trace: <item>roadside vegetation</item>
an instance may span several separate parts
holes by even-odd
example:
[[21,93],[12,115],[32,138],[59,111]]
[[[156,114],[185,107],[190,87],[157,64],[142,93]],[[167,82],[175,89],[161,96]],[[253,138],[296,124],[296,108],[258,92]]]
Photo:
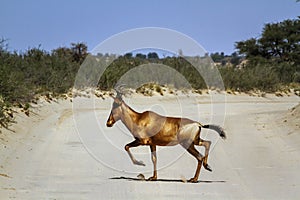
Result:
[[299,91],[300,75],[300,18],[292,20],[287,20],[277,23],[266,24],[263,29],[259,38],[251,38],[244,41],[236,42],[235,46],[238,51],[229,56],[225,56],[217,53],[210,55],[215,62],[219,63],[220,69],[226,88],[234,90],[249,91],[247,90],[257,89],[269,92],[272,92],[293,87]]
[[[135,54],[130,53],[120,56],[106,54],[93,55],[89,55],[87,46],[83,43],[72,43],[70,47],[60,47],[49,52],[44,50],[39,47],[31,48],[24,52],[12,52],[8,50],[8,43],[4,38],[0,42],[0,127],[7,127],[13,120],[14,111],[10,108],[18,106],[25,111],[29,109],[31,103],[36,101],[37,96],[42,95],[49,96],[59,96],[68,92],[74,85],[75,78],[81,65],[86,67],[86,76],[78,77],[78,86],[85,87],[79,83],[91,82],[91,86],[97,87],[100,89],[107,90],[111,89],[124,74],[130,70],[138,66],[150,64],[158,64],[168,66],[172,68],[183,76],[195,90],[207,89],[208,88],[196,69],[184,57],[178,56],[160,58],[156,52],[151,52],[146,55],[141,53]],[[202,59],[204,67],[208,59],[212,59],[219,70],[223,79],[226,90],[245,92],[252,90],[258,90],[266,92],[275,92],[279,90],[285,90],[292,89],[296,92],[300,90],[300,18],[295,19],[291,19],[265,25],[260,36],[243,41],[235,42],[236,52],[230,55],[226,55],[223,53],[212,53],[203,57],[195,57],[189,59]],[[100,79],[97,75],[99,72],[97,67],[90,68],[87,66],[106,64],[109,62],[109,66],[103,73]],[[171,82],[176,89],[182,87],[179,80],[181,78],[172,76],[173,80],[166,80],[166,84]],[[143,73],[137,74],[135,82],[143,78]],[[161,88],[153,85],[150,86],[155,88],[156,92],[161,93]],[[149,82],[154,82],[157,80],[149,80]],[[157,74],[158,79],[162,74]],[[87,61],[87,57],[93,58]]]

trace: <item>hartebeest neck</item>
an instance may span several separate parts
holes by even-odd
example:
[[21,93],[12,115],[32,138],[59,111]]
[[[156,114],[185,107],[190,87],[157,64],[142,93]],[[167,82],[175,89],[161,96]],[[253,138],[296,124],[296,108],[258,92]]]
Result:
[[137,125],[137,122],[139,118],[140,115],[141,114],[135,111],[131,108],[123,101],[121,106],[122,110],[121,120],[124,124],[129,130],[130,132],[134,134],[134,130]]

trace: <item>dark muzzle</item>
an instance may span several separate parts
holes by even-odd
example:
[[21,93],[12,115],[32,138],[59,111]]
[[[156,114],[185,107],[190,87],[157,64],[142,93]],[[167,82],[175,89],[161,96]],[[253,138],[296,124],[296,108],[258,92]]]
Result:
[[109,118],[106,123],[107,128],[108,127],[112,127],[114,125],[115,121],[112,115],[113,114],[110,114]]

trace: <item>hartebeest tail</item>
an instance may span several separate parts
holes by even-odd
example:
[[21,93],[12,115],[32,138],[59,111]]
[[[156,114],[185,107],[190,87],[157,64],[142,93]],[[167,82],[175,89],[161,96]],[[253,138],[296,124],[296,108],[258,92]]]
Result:
[[213,130],[217,132],[218,134],[219,132],[219,134],[222,139],[226,139],[226,135],[222,127],[221,127],[217,125],[203,125],[200,127]]

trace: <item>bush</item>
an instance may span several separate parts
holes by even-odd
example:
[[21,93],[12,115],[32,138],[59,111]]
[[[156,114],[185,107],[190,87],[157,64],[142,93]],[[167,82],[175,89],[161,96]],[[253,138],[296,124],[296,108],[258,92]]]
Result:
[[[71,48],[60,48],[49,53],[39,48],[32,48],[23,53],[11,52],[7,50],[7,45],[3,39],[0,43],[0,95],[1,99],[0,106],[0,127],[7,127],[8,123],[12,120],[7,111],[9,105],[14,105],[18,104],[29,105],[28,103],[38,94],[42,94],[46,92],[50,92],[56,95],[67,92],[74,84],[75,77],[85,53],[81,51],[79,55],[75,47]],[[77,48],[83,48],[82,46]]]
[[244,68],[240,69],[236,68],[220,68],[221,75],[223,79],[224,83],[226,89],[243,91],[245,92],[250,90],[257,89],[268,92],[272,92],[276,91],[281,83],[278,77],[278,75],[274,69],[268,66],[262,65],[256,65],[258,66]]

